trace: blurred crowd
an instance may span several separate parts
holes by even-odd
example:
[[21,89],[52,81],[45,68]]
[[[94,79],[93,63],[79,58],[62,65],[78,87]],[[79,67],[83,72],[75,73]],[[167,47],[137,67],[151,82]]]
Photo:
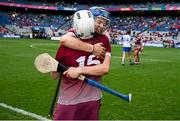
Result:
[[[59,26],[63,25],[63,24],[66,20],[68,16],[66,17],[61,15],[57,15],[43,14],[38,14],[26,13],[28,14],[23,13],[12,12],[8,13],[0,13],[1,19],[3,19],[3,16],[5,20],[8,20],[3,24],[8,24],[20,26],[42,26],[46,27],[51,26],[57,26],[55,27]],[[0,24],[2,22],[1,20]]]
[[[140,31],[146,28],[155,23],[158,25],[151,30],[156,31],[172,31],[176,32],[179,31],[180,27],[180,17],[169,17],[171,16],[165,17],[157,17],[153,16],[155,17],[112,17],[111,22],[111,26],[109,26],[113,29],[124,30],[133,30]],[[10,13],[0,13],[0,19],[2,19],[0,22],[0,24],[8,24],[20,26],[39,26],[50,27],[58,28],[68,21],[70,20],[70,16],[60,15],[62,14],[57,15],[45,14],[41,14],[23,13],[12,12]],[[7,20],[5,21],[2,20]]]
[[[7,2],[18,3],[23,4],[38,5],[51,6],[66,7],[73,8],[86,9],[92,6],[94,6],[99,5],[98,1],[86,1],[88,0],[81,1],[75,0],[77,1],[65,0],[60,0],[62,1],[56,0],[25,0],[2,0],[0,1]],[[100,2],[100,3],[102,7],[109,8],[127,7],[132,7],[137,8],[142,7],[157,7],[164,6],[179,5],[179,3],[171,1],[154,1],[150,1],[152,2],[147,1],[144,3],[140,1],[138,2],[140,3],[134,3],[132,0],[131,2],[125,1],[117,2],[117,4],[114,0],[114,3],[107,0]]]
[[[160,41],[166,43],[168,40],[168,44],[172,39],[177,39],[180,29],[180,17],[172,17],[168,16],[164,17],[157,17],[153,16],[147,17],[140,17],[137,16],[133,17],[112,17],[111,21],[110,30],[109,29],[112,40],[111,43],[118,44],[120,40],[120,36],[123,35],[123,31],[130,30],[134,33],[131,33],[132,36],[136,36],[136,32],[135,31],[139,32],[155,24],[157,26],[155,26],[146,32],[145,33],[142,38],[144,42],[149,41]],[[0,27],[0,33],[9,33],[13,31],[16,32],[16,30],[9,31],[4,25],[10,25],[14,25],[20,27],[18,28],[29,27],[31,28],[36,27],[47,27],[51,28],[52,32],[52,35],[48,34],[46,35],[49,36],[55,36],[54,32],[58,31],[59,29],[67,31],[71,26],[71,16],[62,14],[60,12],[58,15],[52,14],[38,14],[30,13],[10,12],[0,12],[0,25],[3,25],[3,26]],[[171,38],[168,37],[170,36]]]

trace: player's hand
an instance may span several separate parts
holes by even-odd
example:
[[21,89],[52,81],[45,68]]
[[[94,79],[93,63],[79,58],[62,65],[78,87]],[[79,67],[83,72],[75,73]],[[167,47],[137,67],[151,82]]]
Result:
[[104,58],[106,50],[105,47],[104,48],[102,43],[98,43],[94,45],[93,52],[92,53],[99,58]]
[[76,67],[69,67],[71,68],[67,68],[69,69],[67,70],[62,74],[69,78],[78,78],[79,77],[81,73],[79,72],[81,72],[80,68]]

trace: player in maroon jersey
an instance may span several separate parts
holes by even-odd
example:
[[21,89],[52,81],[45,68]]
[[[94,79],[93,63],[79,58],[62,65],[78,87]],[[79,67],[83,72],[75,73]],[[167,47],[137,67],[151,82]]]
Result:
[[[69,33],[68,33],[63,36],[62,36],[60,40],[60,44],[72,49],[84,51],[90,53],[92,53],[97,56],[103,58],[106,50],[105,49],[102,45],[102,43],[98,43],[94,45],[87,43],[86,44],[83,40],[82,42],[79,38],[73,36],[73,34]],[[108,36],[110,42],[110,38],[111,39],[109,34],[108,34],[107,30],[109,26],[110,21],[108,17],[108,20],[107,25],[104,27],[100,27],[103,28],[99,30],[98,28],[99,28],[97,23],[98,23],[98,18],[107,18],[107,17],[109,13],[110,12],[108,12],[102,7],[92,7],[88,10],[90,10],[97,21],[95,24],[96,33],[100,33],[100,34],[102,33],[107,36]],[[103,15],[101,14],[102,12],[103,14]]]
[[136,64],[140,64],[140,54],[143,50],[142,39],[140,35],[136,36],[134,43],[134,63]]
[[[102,16],[98,16],[95,21],[95,33],[94,33],[92,38],[88,38],[88,37],[84,39],[84,36],[88,33],[92,33],[88,29],[88,31],[81,29],[84,31],[76,31],[82,27],[80,27],[73,29],[68,33],[70,35],[65,35],[60,39],[68,39],[69,36],[75,38],[77,38],[77,33],[81,34],[80,35],[79,38],[83,38],[83,39],[80,40],[85,42],[83,43],[88,43],[92,45],[99,43],[104,46],[106,50],[104,58],[99,58],[97,57],[92,53],[85,52],[68,48],[62,45],[60,47],[56,55],[56,60],[61,63],[68,67],[69,67],[69,69],[63,73],[62,81],[60,87],[60,93],[53,119],[56,120],[99,120],[100,101],[102,97],[102,95],[101,90],[91,86],[75,78],[82,74],[90,78],[99,82],[101,81],[101,76],[107,74],[109,70],[110,64],[111,52],[111,48],[108,37],[106,35],[102,35],[107,26],[108,20],[104,14],[105,10],[102,10]],[[57,72],[52,72],[51,76],[54,79],[58,78],[61,74]],[[80,18],[83,16],[79,11],[79,14],[77,14],[78,18]],[[87,20],[87,25],[85,26],[88,26],[88,22]],[[82,44],[78,47],[83,46]]]

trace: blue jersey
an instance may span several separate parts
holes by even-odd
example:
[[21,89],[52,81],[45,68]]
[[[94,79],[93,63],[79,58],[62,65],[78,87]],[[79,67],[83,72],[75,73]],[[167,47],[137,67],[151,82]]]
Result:
[[124,35],[122,38],[123,47],[131,47],[131,40],[132,40],[130,35]]

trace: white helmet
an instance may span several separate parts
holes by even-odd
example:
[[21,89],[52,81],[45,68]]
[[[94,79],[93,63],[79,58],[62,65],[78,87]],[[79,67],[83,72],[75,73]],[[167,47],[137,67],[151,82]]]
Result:
[[94,19],[92,13],[88,10],[80,10],[76,12],[73,17],[73,28],[75,29],[75,33],[77,36],[78,37],[82,39],[88,39],[92,38],[95,32],[94,27]]

